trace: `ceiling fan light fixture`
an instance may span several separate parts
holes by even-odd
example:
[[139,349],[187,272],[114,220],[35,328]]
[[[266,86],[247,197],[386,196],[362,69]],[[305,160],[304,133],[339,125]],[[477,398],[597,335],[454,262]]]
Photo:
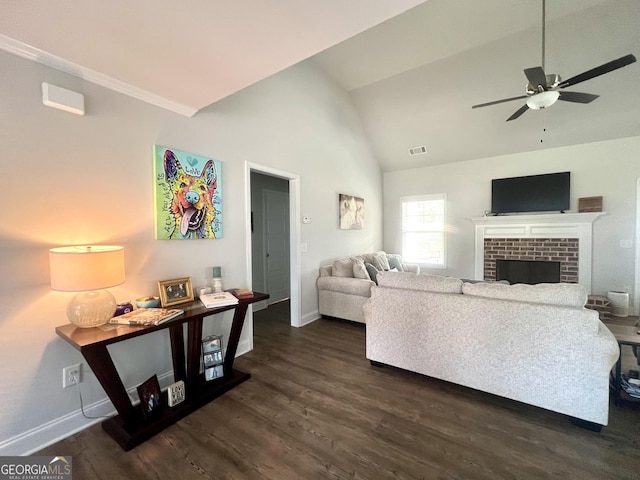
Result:
[[527,106],[531,109],[536,110],[547,108],[555,103],[558,99],[561,94],[557,91],[545,91],[536,94],[528,98],[526,102]]

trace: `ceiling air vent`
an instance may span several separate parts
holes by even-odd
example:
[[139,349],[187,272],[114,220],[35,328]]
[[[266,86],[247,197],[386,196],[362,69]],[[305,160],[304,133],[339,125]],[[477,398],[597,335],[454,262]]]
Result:
[[427,149],[425,145],[421,146],[420,146],[409,148],[409,154],[412,156],[418,155],[425,154],[427,153]]

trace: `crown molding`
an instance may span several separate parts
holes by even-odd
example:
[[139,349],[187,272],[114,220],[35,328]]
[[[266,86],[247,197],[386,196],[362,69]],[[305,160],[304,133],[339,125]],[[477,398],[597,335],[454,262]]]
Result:
[[131,85],[127,83],[85,67],[44,51],[8,36],[0,33],[0,48],[8,52],[49,67],[128,96],[190,118],[197,113],[198,109],[168,99]]

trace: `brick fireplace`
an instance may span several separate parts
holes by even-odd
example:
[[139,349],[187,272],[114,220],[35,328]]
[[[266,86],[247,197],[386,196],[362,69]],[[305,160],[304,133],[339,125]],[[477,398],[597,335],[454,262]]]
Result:
[[560,282],[581,283],[589,293],[591,292],[592,248],[592,224],[603,212],[579,213],[491,216],[470,219],[475,223],[475,279],[492,280],[496,278],[496,263],[498,259],[560,262]]
[[578,283],[579,261],[579,238],[484,238],[484,280],[496,280],[496,260],[517,260],[551,262],[560,262],[560,282]]

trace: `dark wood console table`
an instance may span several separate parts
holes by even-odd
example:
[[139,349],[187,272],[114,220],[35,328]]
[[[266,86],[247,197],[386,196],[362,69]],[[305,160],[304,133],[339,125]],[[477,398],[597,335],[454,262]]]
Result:
[[622,401],[638,403],[639,400],[630,396],[623,390],[621,385],[622,375],[622,345],[626,345],[640,347],[640,335],[635,332],[639,331],[637,326],[623,325],[608,324],[606,325],[614,335],[620,347],[620,352],[615,369],[615,376],[612,387],[614,395],[614,400],[616,405],[620,405]]
[[[183,315],[158,326],[123,326],[110,330],[103,330],[99,328],[80,328],[70,324],[57,327],[56,333],[81,352],[118,412],[116,416],[109,418],[102,423],[103,428],[125,450],[130,450],[197,409],[250,378],[250,374],[232,368],[248,305],[269,298],[267,294],[255,292],[253,298],[240,300],[237,305],[208,309],[199,301],[173,307],[185,310]],[[167,407],[166,396],[161,414],[152,420],[145,420],[140,406],[132,404],[107,348],[108,345],[164,329],[169,330],[175,381],[184,380],[186,389],[185,401],[173,407]],[[205,382],[204,375],[200,373],[201,357],[202,325],[205,317],[230,310],[235,311],[224,358],[224,377]],[[188,325],[185,351],[184,324]]]

